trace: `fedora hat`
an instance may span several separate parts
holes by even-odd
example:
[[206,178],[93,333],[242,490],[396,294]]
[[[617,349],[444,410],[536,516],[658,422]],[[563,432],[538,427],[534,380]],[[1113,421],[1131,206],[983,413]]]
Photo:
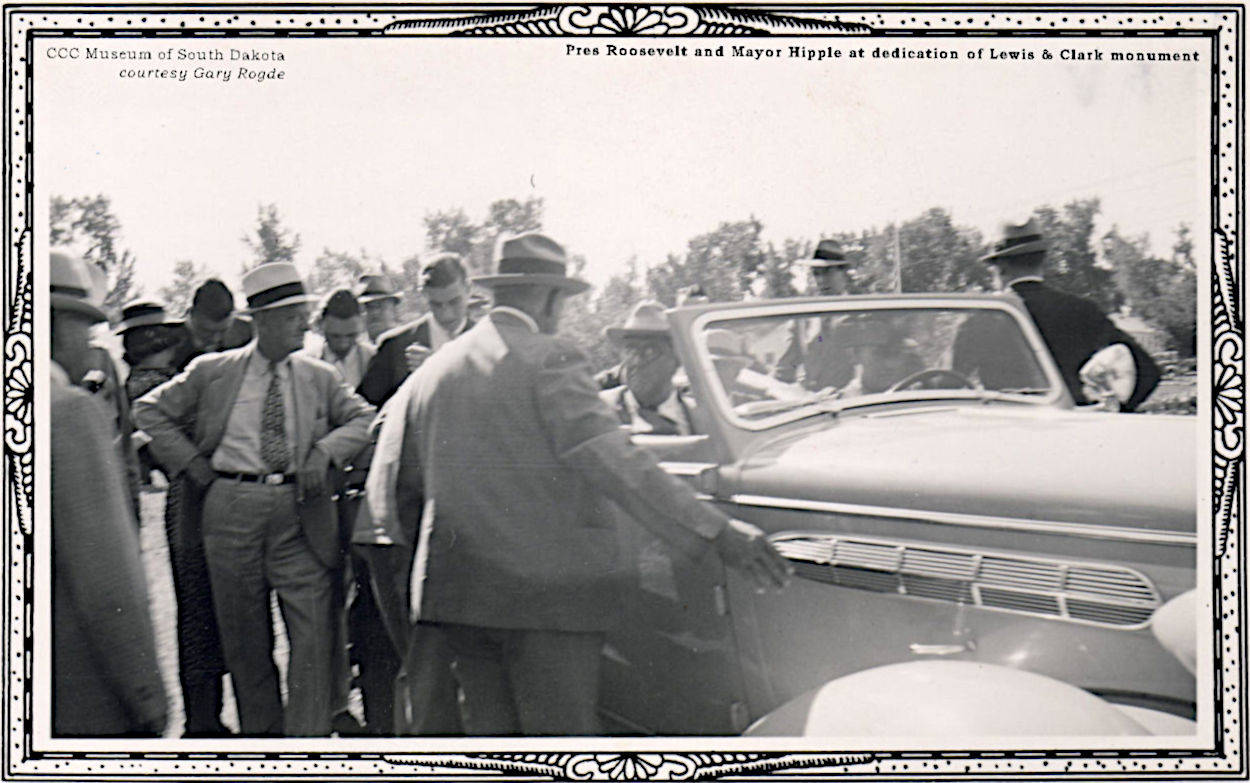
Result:
[[375,301],[386,299],[391,299],[397,301],[401,300],[401,294],[396,292],[388,276],[381,274],[370,274],[362,274],[358,281],[355,292],[357,301],[362,305]]
[[652,301],[645,301],[637,304],[631,311],[624,323],[620,326],[606,328],[605,333],[609,340],[616,342],[628,337],[662,337],[671,339],[664,309],[659,303]]
[[88,317],[97,322],[108,320],[106,314],[93,300],[93,283],[87,262],[81,259],[62,252],[54,251],[50,253],[49,265],[51,304],[54,309],[75,312]]
[[574,294],[588,290],[592,286],[581,279],[569,277],[567,273],[568,260],[564,248],[549,237],[538,233],[529,233],[518,236],[502,239],[497,247],[496,275],[473,277],[472,282],[488,288],[517,284],[550,286]]
[[247,302],[246,312],[252,313],[291,305],[304,304],[316,301],[317,297],[307,293],[302,279],[293,263],[287,262],[269,262],[260,265],[246,273],[242,281],[243,289]]
[[811,258],[803,259],[803,263],[811,267],[827,268],[832,267],[848,267],[852,264],[845,256],[839,242],[833,239],[823,239],[818,242]]
[[114,333],[121,335],[133,329],[148,326],[176,325],[182,323],[178,320],[169,318],[163,305],[149,300],[142,300],[129,303],[123,309],[121,315],[121,322],[113,329]]
[[1044,251],[1048,249],[1048,244],[1034,219],[1030,218],[1022,224],[1003,224],[1000,231],[1000,237],[993,246],[990,253],[982,256],[981,260],[988,263],[997,259]]

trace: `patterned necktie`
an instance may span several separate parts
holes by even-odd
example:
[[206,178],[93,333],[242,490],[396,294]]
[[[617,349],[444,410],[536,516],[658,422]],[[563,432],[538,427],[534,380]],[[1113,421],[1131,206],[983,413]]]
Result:
[[276,364],[270,364],[271,377],[262,413],[261,430],[261,456],[264,463],[275,473],[284,473],[290,465],[290,450],[286,439],[284,401]]

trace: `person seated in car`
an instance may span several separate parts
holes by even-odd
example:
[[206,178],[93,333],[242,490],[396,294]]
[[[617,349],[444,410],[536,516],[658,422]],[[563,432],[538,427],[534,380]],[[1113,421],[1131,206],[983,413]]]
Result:
[[[745,372],[752,362],[752,358],[745,350],[740,336],[727,329],[711,329],[706,332],[706,344],[721,385],[729,398],[731,405],[735,406],[770,398],[764,388],[748,382],[751,372]],[[767,381],[766,376],[760,376],[760,381]]]
[[655,302],[642,302],[636,305],[622,326],[605,329],[606,336],[621,351],[620,385],[601,391],[600,396],[618,416],[622,424],[636,434],[684,435],[692,433],[690,406],[672,380],[679,366],[662,305]]
[[913,340],[906,336],[905,332],[894,324],[876,318],[865,318],[843,325],[843,343],[854,355],[856,363],[856,375],[843,389],[843,396],[880,393],[889,390],[896,384],[925,369],[925,364]]

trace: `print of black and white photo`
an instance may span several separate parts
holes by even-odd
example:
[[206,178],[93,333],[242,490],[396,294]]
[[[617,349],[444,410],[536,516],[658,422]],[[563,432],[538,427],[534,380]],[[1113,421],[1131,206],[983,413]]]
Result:
[[357,777],[639,780],[787,776],[1235,773],[1243,764],[1240,586],[1243,395],[1240,228],[1243,9],[1230,7],[942,6],[30,6],[6,5],[8,191],[6,293],[7,775]]

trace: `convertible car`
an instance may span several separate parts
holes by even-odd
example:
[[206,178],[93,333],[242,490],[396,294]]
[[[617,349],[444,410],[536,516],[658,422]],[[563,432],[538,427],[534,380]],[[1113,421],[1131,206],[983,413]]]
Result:
[[[928,671],[971,688],[967,664],[982,664],[987,687],[1004,668],[1055,680],[1127,709],[1192,719],[1195,713],[1195,678],[1150,632],[1151,617],[1164,603],[1195,587],[1196,463],[1197,431],[1195,417],[1129,415],[1075,406],[1033,322],[1013,299],[990,295],[896,295],[707,305],[668,313],[683,371],[696,434],[634,436],[668,471],[690,483],[710,503],[765,530],[796,571],[786,590],[757,592],[711,557],[692,561],[632,524],[619,524],[626,588],[622,622],[605,647],[601,708],[611,730],[635,734],[737,734],[811,700],[827,684],[867,670],[911,662],[944,662]],[[819,734],[818,721],[793,731]]]

